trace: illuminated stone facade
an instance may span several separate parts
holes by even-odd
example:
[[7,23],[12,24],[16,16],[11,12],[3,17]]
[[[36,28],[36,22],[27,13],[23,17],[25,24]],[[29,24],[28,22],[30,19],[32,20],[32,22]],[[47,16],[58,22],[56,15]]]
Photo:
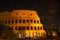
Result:
[[29,37],[35,37],[44,36],[46,33],[44,29],[43,30],[43,25],[41,24],[40,19],[38,16],[37,12],[33,10],[14,10],[10,12],[7,11],[3,12],[0,13],[0,19],[1,23],[5,25],[10,27],[15,34],[17,34],[17,36],[22,37],[22,36]]

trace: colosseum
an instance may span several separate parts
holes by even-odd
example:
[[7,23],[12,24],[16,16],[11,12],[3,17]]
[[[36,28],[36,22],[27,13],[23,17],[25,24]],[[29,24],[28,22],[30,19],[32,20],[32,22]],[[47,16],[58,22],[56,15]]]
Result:
[[8,26],[11,28],[13,33],[17,34],[17,37],[21,37],[19,38],[24,37],[36,37],[45,36],[46,33],[44,29],[43,30],[43,25],[40,21],[40,19],[38,15],[37,11],[33,10],[15,10],[11,11],[10,12],[8,11],[0,12],[0,18],[1,24]]

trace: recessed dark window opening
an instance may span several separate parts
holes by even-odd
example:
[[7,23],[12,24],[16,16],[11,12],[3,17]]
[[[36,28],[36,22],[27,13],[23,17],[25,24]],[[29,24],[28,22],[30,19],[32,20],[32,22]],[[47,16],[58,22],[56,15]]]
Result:
[[8,24],[10,24],[10,20],[8,20]]
[[14,23],[14,20],[12,20],[11,23]]
[[31,13],[31,15],[32,15],[32,14]]
[[36,30],[36,26],[35,25],[34,30]]
[[26,21],[29,23],[29,20]]
[[31,30],[33,30],[33,27],[31,25]]
[[42,30],[42,27],[40,27],[40,30]]
[[23,30],[25,30],[25,26],[23,26]]
[[27,26],[27,30],[29,30],[29,26]]
[[23,15],[25,15],[24,12]]
[[39,23],[39,21],[36,22]]
[[17,16],[17,13],[16,14]]
[[36,20],[34,20],[34,23],[36,23]]
[[39,31],[39,27],[38,25],[38,29]]
[[18,23],[18,20],[15,20],[15,23]]
[[15,30],[17,30],[17,26],[15,26]]
[[19,20],[19,23],[21,23],[21,20]]
[[34,21],[30,20],[31,23]]
[[23,20],[23,23],[25,23],[25,20]]
[[5,20],[5,24],[7,24],[7,20]]
[[19,26],[19,30],[21,30],[21,26]]

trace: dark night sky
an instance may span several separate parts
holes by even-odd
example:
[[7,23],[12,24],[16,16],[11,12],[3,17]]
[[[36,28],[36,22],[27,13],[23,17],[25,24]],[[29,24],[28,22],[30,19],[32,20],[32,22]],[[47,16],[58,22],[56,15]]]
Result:
[[41,1],[33,0],[19,0],[21,1],[16,0],[12,1],[14,0],[10,1],[12,0],[8,1],[4,0],[6,1],[0,1],[0,12],[3,11],[7,11],[5,10],[9,11],[17,9],[26,9],[37,10],[40,17],[41,17],[41,21],[44,25],[44,27],[52,27],[56,28],[60,26],[60,22],[59,19],[60,21],[59,16],[60,18],[59,9],[59,1],[55,0],[39,0]]

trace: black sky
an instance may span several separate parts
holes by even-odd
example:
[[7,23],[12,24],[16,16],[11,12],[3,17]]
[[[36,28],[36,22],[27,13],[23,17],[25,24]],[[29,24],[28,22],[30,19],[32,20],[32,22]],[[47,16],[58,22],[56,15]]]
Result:
[[59,1],[57,0],[39,0],[41,1],[33,0],[19,0],[21,1],[17,0],[12,0],[8,1],[10,0],[6,0],[4,1],[0,1],[0,12],[3,11],[7,11],[5,10],[9,11],[17,9],[24,9],[37,10],[40,17],[41,17],[41,21],[44,25],[44,27],[55,27],[55,28],[60,26],[60,22],[59,19],[60,21],[59,17],[60,19],[59,8]]

